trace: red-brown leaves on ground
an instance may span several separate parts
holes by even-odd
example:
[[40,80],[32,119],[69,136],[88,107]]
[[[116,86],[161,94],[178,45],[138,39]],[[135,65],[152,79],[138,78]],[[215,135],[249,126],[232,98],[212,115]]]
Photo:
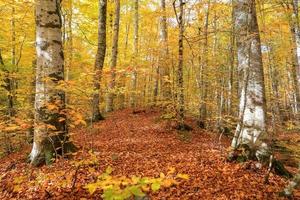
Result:
[[[29,147],[20,152],[13,154],[2,159],[0,165],[0,199],[101,199],[101,191],[97,191],[91,196],[83,186],[95,182],[97,178],[110,165],[114,170],[112,175],[130,177],[135,175],[145,177],[159,177],[161,172],[165,173],[171,168],[175,168],[178,173],[189,174],[189,179],[171,187],[162,189],[155,193],[149,193],[151,199],[279,199],[278,194],[286,184],[286,180],[271,173],[269,184],[264,184],[264,177],[267,169],[258,170],[250,165],[254,163],[246,163],[242,164],[225,162],[226,150],[229,144],[225,137],[219,144],[217,135],[198,129],[191,119],[188,124],[193,126],[193,131],[183,137],[175,130],[168,127],[169,123],[159,120],[160,113],[148,111],[134,114],[129,110],[114,113],[104,121],[97,124],[92,130],[86,129],[75,130],[74,138],[75,143],[82,148],[69,160],[60,159],[52,165],[39,168],[33,168],[25,162],[30,149]],[[296,198],[300,198],[300,194],[296,192]]]

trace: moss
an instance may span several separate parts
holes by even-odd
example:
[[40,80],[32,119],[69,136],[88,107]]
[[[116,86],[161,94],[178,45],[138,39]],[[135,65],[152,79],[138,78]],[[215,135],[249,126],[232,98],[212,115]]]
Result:
[[292,176],[292,174],[284,167],[283,163],[277,160],[274,160],[273,162],[273,166],[274,172],[278,175],[288,178],[291,178]]
[[[256,154],[257,150],[252,148],[250,148],[250,146],[246,144],[242,144],[241,146],[233,151],[230,152],[227,158],[227,160],[231,162],[235,161],[240,162],[245,162],[249,160],[257,160]],[[274,159],[272,162],[272,168],[277,175],[282,176],[287,178],[291,178],[292,176],[292,174],[284,167],[283,163],[279,161]],[[270,161],[270,157],[268,156],[262,156],[264,157],[260,157],[259,161],[263,164],[268,165]]]
[[51,165],[53,163],[55,154],[54,152],[50,150],[46,150],[44,154],[44,158],[46,166],[47,165]]

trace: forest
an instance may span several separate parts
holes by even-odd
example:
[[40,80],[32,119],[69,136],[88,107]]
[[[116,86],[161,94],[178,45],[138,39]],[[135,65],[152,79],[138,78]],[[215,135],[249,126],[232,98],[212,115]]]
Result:
[[298,0],[0,0],[0,107],[0,199],[67,199],[142,200],[159,199],[163,200],[238,199],[300,199],[300,18]]

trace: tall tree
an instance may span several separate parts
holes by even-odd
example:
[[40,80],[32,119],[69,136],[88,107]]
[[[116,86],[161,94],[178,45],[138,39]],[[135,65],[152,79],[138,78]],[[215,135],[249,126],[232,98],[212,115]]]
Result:
[[166,2],[165,0],[161,0],[161,9],[162,15],[160,18],[160,33],[159,42],[161,47],[162,47],[159,58],[159,67],[161,78],[161,90],[163,98],[163,100],[170,100],[171,96],[170,76],[170,68],[167,63],[169,51],[168,48],[168,29],[167,25],[166,6]]
[[99,7],[98,28],[98,45],[95,63],[94,68],[94,90],[92,106],[92,121],[94,122],[105,119],[102,117],[99,106],[100,102],[100,84],[102,76],[102,70],[104,65],[106,50],[106,27],[107,7],[107,0],[99,0]]
[[177,16],[176,8],[175,7],[176,2],[175,0],[173,5],[175,10],[178,23],[179,30],[178,47],[178,59],[177,80],[177,87],[178,91],[177,98],[177,112],[179,125],[178,129],[183,129],[185,128],[184,123],[184,94],[183,65],[184,57],[183,59],[184,53],[184,45],[183,41],[184,37],[184,18],[183,20],[184,14],[184,8],[185,2],[184,4],[183,0],[179,0],[179,15]]
[[245,144],[253,149],[256,144],[259,148],[258,154],[265,154],[267,149],[267,144],[262,141],[261,139],[266,132],[266,105],[264,83],[264,78],[262,58],[260,38],[256,12],[256,5],[255,0],[235,0],[234,2],[235,28],[237,35],[238,67],[242,70],[243,75],[240,78],[241,91],[239,109],[239,121],[232,143],[232,147],[235,149]]
[[[234,16],[234,12],[232,12],[231,19],[231,29],[230,36],[229,53],[228,52],[229,60],[229,70],[228,89],[228,93],[227,104],[227,108],[228,114],[232,115],[233,113],[233,106],[234,88],[234,81],[235,63],[235,53],[234,49],[235,45],[235,29],[234,20],[235,22]],[[235,0],[231,0],[231,4],[233,5],[234,1]]]
[[131,88],[132,92],[130,98],[130,103],[131,107],[135,107],[136,105],[136,99],[137,81],[137,70],[136,68],[139,50],[139,0],[135,0],[134,3],[134,54],[133,58],[134,64],[131,76]]
[[113,27],[114,31],[113,36],[112,50],[112,54],[110,64],[110,81],[108,89],[109,89],[106,104],[106,111],[109,112],[113,111],[114,107],[114,99],[115,95],[114,92],[115,88],[116,70],[117,61],[118,51],[119,34],[120,10],[120,0],[115,0],[115,19]]
[[210,8],[210,4],[211,4],[210,0],[208,0],[207,5],[205,8],[205,15],[204,32],[203,53],[202,51],[203,56],[202,61],[200,64],[200,68],[201,86],[201,95],[199,110],[199,126],[203,128],[205,128],[206,124],[205,126],[207,115],[207,106],[208,86],[208,73],[207,75],[208,67],[208,30],[209,26]]
[[38,165],[45,162],[50,163],[53,156],[59,153],[63,154],[64,153],[74,149],[73,144],[69,141],[68,132],[66,124],[65,107],[65,93],[57,87],[64,78],[64,56],[62,44],[62,23],[60,10],[61,2],[59,1],[43,0],[36,0],[36,47],[37,55],[36,78],[36,87],[35,104],[34,141],[30,157],[31,164]]
[[300,50],[300,34],[299,13],[299,9],[298,0],[291,0],[291,6],[293,10],[293,14],[291,15],[290,24],[291,31],[292,35],[293,46],[292,51],[293,49],[293,61],[292,76],[294,88],[295,95],[294,102],[295,114],[298,114],[300,111]]

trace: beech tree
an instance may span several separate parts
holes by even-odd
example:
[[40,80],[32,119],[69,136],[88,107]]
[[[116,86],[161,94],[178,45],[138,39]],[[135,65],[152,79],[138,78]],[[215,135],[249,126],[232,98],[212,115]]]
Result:
[[32,150],[30,154],[30,161],[32,165],[38,165],[44,163],[49,164],[54,156],[54,155],[61,154],[74,150],[74,145],[69,141],[68,130],[66,125],[65,106],[65,94],[63,90],[58,89],[60,82],[64,80],[64,55],[62,45],[62,23],[60,10],[61,2],[59,1],[43,0],[36,0],[36,49],[37,55],[36,78],[35,112],[34,131],[34,140]]
[[95,122],[99,121],[104,119],[100,111],[99,105],[100,103],[100,84],[102,76],[102,70],[104,65],[106,49],[106,26],[107,6],[107,0],[99,0],[99,7],[98,28],[98,45],[95,63],[94,68],[94,91],[92,105],[92,121]]
[[267,144],[261,140],[266,133],[266,105],[264,83],[264,78],[262,58],[259,30],[257,20],[255,0],[234,0],[233,9],[235,21],[235,28],[237,35],[237,50],[238,66],[242,73],[242,77],[239,78],[241,89],[240,93],[239,114],[239,120],[234,137],[232,141],[232,147],[235,149],[245,144],[254,149],[254,145],[259,145],[257,154],[265,154],[267,150]]
[[184,37],[184,7],[185,3],[181,0],[178,1],[179,5],[179,14],[177,14],[176,7],[176,1],[173,2],[174,12],[175,10],[176,17],[178,24],[179,31],[178,46],[178,59],[177,80],[177,116],[179,125],[178,128],[183,130],[185,129],[184,118],[184,88],[183,71],[184,57],[183,59],[184,53],[184,45],[183,41]]
[[160,8],[161,8],[162,15],[160,18],[160,32],[159,43],[162,48],[160,52],[159,62],[159,66],[158,66],[161,78],[161,92],[164,100],[168,101],[171,97],[170,75],[170,68],[168,65],[167,61],[169,52],[168,47],[168,29],[167,25],[166,8],[166,2],[165,0],[161,0]]
[[113,111],[114,109],[114,100],[115,94],[114,94],[116,74],[116,70],[118,51],[119,32],[120,12],[120,0],[115,0],[115,16],[113,30],[114,31],[113,35],[112,54],[110,64],[110,81],[108,89],[109,89],[106,104],[106,111],[109,112]]
[[133,50],[134,48],[133,57],[133,67],[131,77],[131,90],[132,90],[130,98],[130,103],[131,107],[135,107],[136,105],[137,79],[137,70],[136,68],[139,50],[139,0],[135,0],[134,3],[134,45]]

